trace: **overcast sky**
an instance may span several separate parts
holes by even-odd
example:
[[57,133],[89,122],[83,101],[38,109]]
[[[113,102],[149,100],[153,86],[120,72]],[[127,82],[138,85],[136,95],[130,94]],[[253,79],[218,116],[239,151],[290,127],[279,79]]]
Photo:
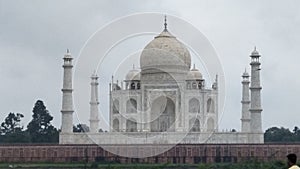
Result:
[[[68,47],[76,61],[85,42],[100,28],[117,18],[135,13],[146,12],[155,12],[179,17],[190,23],[206,36],[217,52],[225,73],[226,95],[225,110],[220,123],[220,129],[235,129],[240,130],[241,106],[241,76],[246,66],[249,71],[249,55],[255,45],[262,56],[261,84],[263,88],[262,93],[262,121],[264,130],[273,126],[283,126],[291,129],[296,125],[300,128],[300,119],[298,106],[300,98],[299,60],[300,47],[300,2],[296,0],[278,1],[270,0],[262,1],[258,0],[246,1],[231,0],[187,1],[172,0],[158,1],[123,0],[115,1],[79,1],[75,0],[65,1],[37,1],[29,0],[20,1],[0,0],[0,76],[1,80],[0,91],[0,117],[1,123],[9,112],[23,113],[25,116],[23,124],[26,125],[31,118],[34,103],[39,99],[43,100],[47,108],[54,117],[53,125],[60,127],[61,117],[62,57]],[[108,83],[101,77],[108,77],[112,74],[100,74],[100,88]],[[107,93],[100,93],[100,99],[107,100]],[[149,39],[139,39],[139,44],[147,44]],[[103,110],[107,110],[107,102],[103,101],[101,105]],[[87,118],[81,120],[86,123]]]

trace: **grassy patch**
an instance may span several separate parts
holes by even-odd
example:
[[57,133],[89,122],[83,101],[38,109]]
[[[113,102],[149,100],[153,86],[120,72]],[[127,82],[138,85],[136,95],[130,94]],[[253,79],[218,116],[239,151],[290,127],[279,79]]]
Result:
[[90,163],[86,164],[82,163],[13,163],[0,163],[0,168],[7,168],[11,167],[18,168],[26,168],[30,169],[37,168],[63,168],[68,169],[81,168],[79,169],[87,168],[110,169],[282,169],[287,167],[285,163],[281,161],[276,161],[272,162],[267,162],[263,163],[259,162],[255,162],[233,163],[223,163],[201,164],[139,164],[141,163],[133,164],[117,164],[113,163],[109,164]]

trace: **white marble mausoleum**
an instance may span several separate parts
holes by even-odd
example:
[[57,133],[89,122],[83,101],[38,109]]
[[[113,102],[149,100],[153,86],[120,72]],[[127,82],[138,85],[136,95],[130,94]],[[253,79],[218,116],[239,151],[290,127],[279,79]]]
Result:
[[172,34],[168,31],[166,20],[163,31],[150,42],[145,47],[140,56],[140,69],[133,67],[124,78],[123,85],[113,80],[110,84],[109,95],[109,114],[110,132],[99,132],[98,89],[98,78],[95,72],[92,76],[91,81],[90,120],[90,131],[85,133],[73,133],[73,98],[72,94],[73,90],[72,85],[72,57],[69,51],[65,54],[63,67],[64,69],[62,109],[62,122],[59,144],[172,144],[183,143],[187,144],[208,143],[263,143],[262,120],[260,73],[260,55],[256,49],[250,55],[251,76],[245,71],[242,76],[242,91],[241,130],[238,132],[220,132],[218,126],[218,117],[219,113],[218,108],[218,76],[211,86],[206,85],[205,79],[195,65],[191,65],[192,62],[190,53],[186,46],[182,43]]

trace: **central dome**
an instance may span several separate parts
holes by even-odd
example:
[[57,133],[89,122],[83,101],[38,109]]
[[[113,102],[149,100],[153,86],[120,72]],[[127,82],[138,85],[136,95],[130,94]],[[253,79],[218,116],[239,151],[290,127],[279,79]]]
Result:
[[180,72],[186,72],[190,70],[191,64],[191,58],[190,54],[188,50],[183,43],[176,39],[176,37],[169,33],[166,27],[162,32],[151,41],[143,50],[140,59],[140,65],[141,69],[144,73],[148,71],[155,72],[159,71],[159,72],[163,71]]

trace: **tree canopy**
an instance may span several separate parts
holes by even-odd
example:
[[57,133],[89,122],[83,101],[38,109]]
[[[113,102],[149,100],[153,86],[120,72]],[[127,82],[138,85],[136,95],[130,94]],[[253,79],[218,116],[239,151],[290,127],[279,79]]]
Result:
[[0,142],[3,143],[25,143],[30,142],[30,137],[28,133],[24,131],[23,132],[23,127],[20,122],[21,122],[21,120],[24,116],[23,114],[19,113],[13,113],[11,111],[5,119],[3,123],[1,123],[0,130]]
[[280,128],[276,127],[272,127],[266,130],[264,134],[264,141],[267,142],[300,142],[300,130],[296,125],[293,130],[294,131],[291,131],[287,128],[282,127]]
[[32,119],[29,123],[27,127],[27,131],[28,131],[31,137],[31,142],[34,143],[47,143],[58,142],[58,131],[50,122],[54,119],[53,118],[49,113],[44,104],[43,101],[39,100],[35,103],[35,105],[32,112],[33,112]]
[[24,115],[20,113],[12,113],[11,111],[5,119],[3,123],[1,123],[1,127],[0,132],[2,134],[7,134],[16,132],[21,131],[22,131],[23,127],[20,123],[22,117],[23,119]]

